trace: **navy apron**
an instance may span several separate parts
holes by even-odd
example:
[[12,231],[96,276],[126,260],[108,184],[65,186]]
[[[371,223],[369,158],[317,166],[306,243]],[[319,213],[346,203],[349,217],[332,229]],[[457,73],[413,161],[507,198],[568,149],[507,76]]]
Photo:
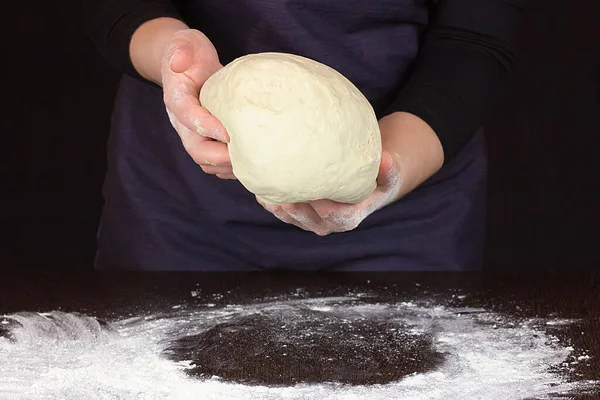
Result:
[[[96,269],[161,270],[251,270],[269,269],[370,271],[439,271],[480,269],[482,261],[486,163],[482,133],[477,134],[460,154],[417,189],[399,201],[372,214],[356,230],[321,237],[282,222],[263,209],[238,181],[227,181],[204,173],[186,153],[166,114],[161,89],[128,76],[123,76],[116,99],[108,148],[108,166],[103,190],[105,202],[98,233]],[[320,61],[340,71],[364,93],[380,116],[397,94],[419,49],[421,35],[428,22],[429,10],[426,0],[198,0],[186,2],[179,10],[190,27],[201,30],[212,40],[224,65],[243,54],[271,51],[294,53]]]

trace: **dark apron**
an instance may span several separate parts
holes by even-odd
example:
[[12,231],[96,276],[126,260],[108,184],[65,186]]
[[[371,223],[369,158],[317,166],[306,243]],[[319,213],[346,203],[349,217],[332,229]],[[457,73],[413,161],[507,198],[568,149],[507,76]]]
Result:
[[[284,268],[302,270],[471,270],[480,268],[482,259],[486,165],[482,134],[478,133],[462,152],[433,177],[403,199],[371,215],[354,231],[321,237],[281,222],[263,209],[238,181],[225,181],[203,173],[184,150],[179,138],[168,121],[160,89],[125,75],[121,81],[113,115],[107,173],[104,188],[105,204],[98,234],[96,269],[168,270],[243,270]],[[203,31],[214,43],[224,64],[243,54],[267,51],[289,52],[309,57],[329,65],[344,74],[368,97],[379,115],[397,94],[417,53],[421,34],[428,21],[427,1],[395,0],[201,0],[187,2],[180,10],[189,26]]]

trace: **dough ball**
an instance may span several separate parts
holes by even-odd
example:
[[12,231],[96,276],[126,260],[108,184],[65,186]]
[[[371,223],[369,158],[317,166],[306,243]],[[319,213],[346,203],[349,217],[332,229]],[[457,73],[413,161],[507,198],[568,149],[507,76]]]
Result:
[[259,53],[238,58],[213,75],[203,86],[200,96],[201,104],[220,120],[230,135],[229,150],[234,173],[241,183],[264,202],[272,204],[294,203],[325,199],[346,203],[359,203],[375,190],[381,155],[381,138],[377,119],[372,107],[363,94],[344,76],[330,67],[305,57],[280,53]]

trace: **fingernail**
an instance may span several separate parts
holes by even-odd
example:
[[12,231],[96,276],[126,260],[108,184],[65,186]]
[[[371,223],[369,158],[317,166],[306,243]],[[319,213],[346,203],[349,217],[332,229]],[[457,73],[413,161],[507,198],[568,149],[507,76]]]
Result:
[[174,58],[180,51],[180,49],[176,49],[171,56],[169,62],[169,68],[172,68],[172,62]]
[[384,153],[384,155],[383,155],[389,162],[389,166],[385,172],[385,173],[389,173],[394,167],[394,160],[391,154],[389,153]]
[[210,133],[210,135],[208,135],[205,129],[201,126],[200,121],[201,120],[196,120],[194,123],[197,133],[205,137],[209,137],[213,138],[222,142],[227,142],[227,140],[223,132],[219,129],[215,127],[211,128]]
[[218,140],[225,143],[227,142],[227,140],[224,134],[220,129],[213,127],[211,130],[212,135],[210,135],[214,137]]

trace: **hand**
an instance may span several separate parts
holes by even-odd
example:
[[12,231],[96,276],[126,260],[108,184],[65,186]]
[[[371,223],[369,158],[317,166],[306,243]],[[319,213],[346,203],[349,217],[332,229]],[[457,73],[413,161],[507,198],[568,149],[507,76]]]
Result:
[[401,177],[398,163],[389,152],[383,151],[376,188],[368,198],[357,204],[351,204],[341,203],[329,200],[320,200],[304,203],[287,204],[279,206],[264,204],[257,196],[257,201],[268,211],[282,221],[299,227],[307,231],[311,231],[320,236],[324,236],[336,232],[343,232],[353,230],[370,214],[395,200],[400,191]]
[[436,172],[443,164],[443,149],[436,134],[423,120],[409,113],[396,112],[381,119],[379,123],[381,132],[383,149],[376,189],[368,198],[357,204],[347,204],[326,200],[321,200],[305,203],[289,204],[278,206],[265,204],[257,198],[261,205],[283,222],[294,225],[321,236],[336,232],[343,232],[353,230],[367,217],[374,212],[396,201],[411,191]]
[[223,179],[235,179],[232,168],[227,145],[229,137],[221,122],[200,104],[199,97],[200,89],[209,77],[223,67],[220,63],[215,48],[207,37],[199,31],[191,29],[185,29],[174,33],[164,47],[164,52],[161,62],[161,82],[163,87],[166,109],[171,123],[179,135],[185,149],[196,163],[201,166],[203,171]]

